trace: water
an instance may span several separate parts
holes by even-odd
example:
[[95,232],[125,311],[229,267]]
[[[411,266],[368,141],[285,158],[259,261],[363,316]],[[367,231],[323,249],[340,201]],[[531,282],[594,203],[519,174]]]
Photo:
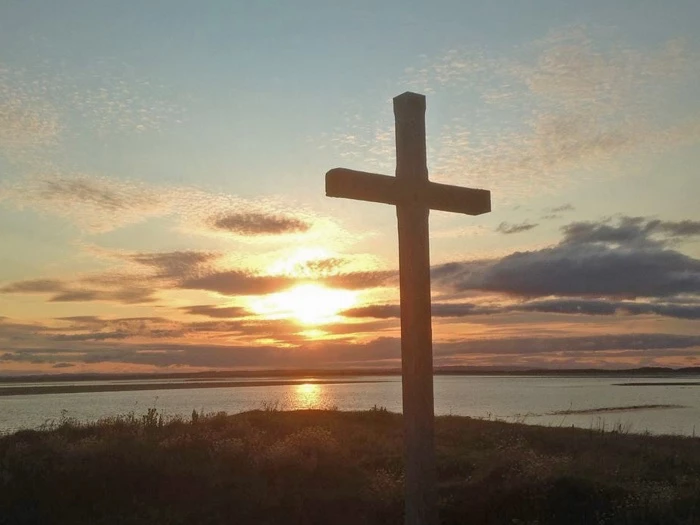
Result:
[[[700,435],[700,380],[690,379],[699,385],[657,385],[661,383],[689,381],[677,378],[589,377],[437,376],[435,380],[435,411],[437,415],[451,414],[552,426],[573,426],[598,429],[622,428],[627,431],[660,434]],[[189,418],[193,409],[209,412],[225,411],[231,413],[274,406],[281,409],[332,408],[343,410],[365,410],[377,405],[397,412],[401,412],[401,389],[400,376],[343,378],[344,384],[319,384],[314,377],[303,378],[286,385],[208,388],[194,389],[47,394],[0,397],[0,433],[37,427],[48,422],[57,421],[63,416],[85,421],[134,412],[139,415],[152,406],[167,415],[182,415]],[[640,405],[677,405],[681,408],[661,408],[582,414],[551,414],[558,411],[635,406]],[[658,383],[654,386],[618,386],[625,383]],[[89,384],[114,384],[120,381],[93,381]],[[176,379],[168,382],[181,383],[189,380]],[[240,383],[252,381],[241,378]],[[140,381],[123,381],[130,384]]]

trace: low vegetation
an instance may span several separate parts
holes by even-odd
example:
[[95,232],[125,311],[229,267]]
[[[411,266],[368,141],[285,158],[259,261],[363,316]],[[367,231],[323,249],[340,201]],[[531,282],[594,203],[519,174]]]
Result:
[[[401,416],[379,408],[364,412],[315,411],[282,412],[270,409],[233,415],[193,413],[191,419],[165,419],[153,409],[143,416],[129,415],[88,424],[66,420],[43,430],[23,431],[0,437],[0,524],[357,524],[402,523],[402,443]],[[700,524],[700,438],[658,437],[568,428],[547,428],[450,416],[436,419],[441,522],[448,524]]]

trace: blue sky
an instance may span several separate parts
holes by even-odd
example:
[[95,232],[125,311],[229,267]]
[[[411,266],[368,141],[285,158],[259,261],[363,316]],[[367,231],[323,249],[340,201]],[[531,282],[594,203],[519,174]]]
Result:
[[[0,319],[0,365],[6,372],[273,366],[396,366],[398,355],[395,212],[390,207],[325,198],[322,174],[336,165],[390,174],[394,170],[392,97],[406,90],[426,93],[429,166],[433,180],[492,190],[493,213],[478,217],[431,213],[436,363],[565,366],[693,365],[700,349],[700,213],[697,206],[700,123],[700,46],[695,25],[700,13],[697,2],[299,2],[295,3],[10,1],[0,7]],[[325,311],[294,311],[300,303],[325,303]]]

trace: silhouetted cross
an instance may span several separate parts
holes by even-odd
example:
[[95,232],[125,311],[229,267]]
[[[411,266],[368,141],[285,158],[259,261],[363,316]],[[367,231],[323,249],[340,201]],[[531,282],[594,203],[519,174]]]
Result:
[[398,222],[400,287],[402,380],[406,473],[405,480],[405,525],[432,525],[437,523],[437,496],[434,443],[434,414],[429,246],[428,214],[430,209],[476,215],[491,212],[490,191],[434,183],[429,181],[426,160],[425,116],[426,104],[424,95],[407,92],[393,98],[395,122],[397,167],[395,177],[337,168],[326,173],[326,195],[396,205]]

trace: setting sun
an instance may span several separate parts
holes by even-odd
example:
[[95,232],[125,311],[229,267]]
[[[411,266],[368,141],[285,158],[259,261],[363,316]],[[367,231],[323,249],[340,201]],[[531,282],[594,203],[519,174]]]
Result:
[[254,301],[251,307],[256,313],[271,318],[292,318],[304,324],[311,325],[323,324],[333,321],[339,312],[355,305],[357,298],[357,293],[353,291],[333,289],[314,284],[302,284],[283,292],[269,295]]

